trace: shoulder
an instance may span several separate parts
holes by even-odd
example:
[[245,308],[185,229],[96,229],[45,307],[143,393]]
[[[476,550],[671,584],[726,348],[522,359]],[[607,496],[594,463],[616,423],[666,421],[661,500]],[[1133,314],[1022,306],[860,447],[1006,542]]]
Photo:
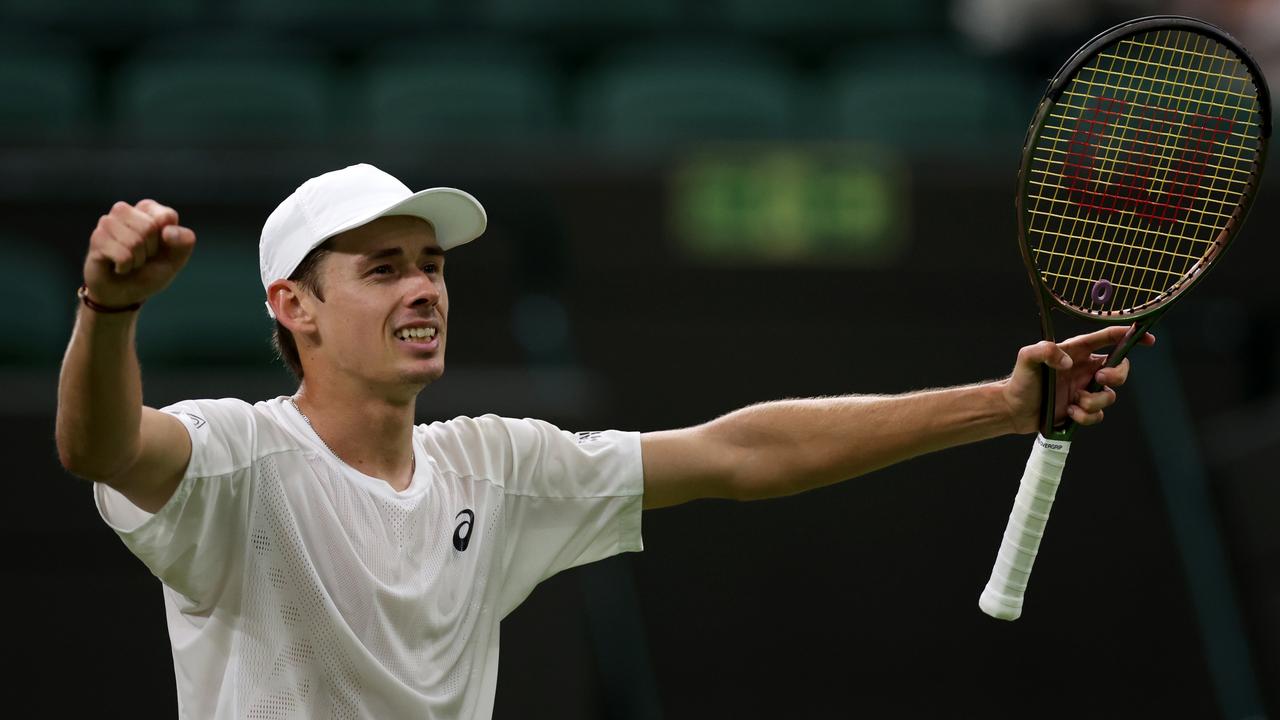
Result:
[[440,447],[482,453],[500,450],[509,452],[513,449],[543,442],[550,438],[572,438],[571,434],[546,421],[529,418],[518,419],[488,414],[476,417],[460,416],[450,420],[418,425],[414,432],[421,443]]
[[482,460],[491,461],[510,455],[512,444],[510,427],[513,420],[489,414],[477,417],[460,416],[449,420],[417,425],[415,429],[415,438],[437,461],[449,466],[473,466]]
[[460,475],[480,476],[502,485],[510,492],[550,497],[595,495],[615,479],[627,486],[632,478],[639,484],[641,457],[639,433],[613,430],[572,433],[543,420],[504,418],[493,414],[474,418],[466,417],[418,426],[417,436],[425,451],[443,470],[449,469]]
[[193,461],[199,460],[201,474],[216,474],[240,468],[265,455],[299,447],[296,437],[286,429],[281,419],[279,398],[252,404],[237,398],[184,400],[164,407],[159,410],[173,416],[183,423],[191,437],[193,446]]
[[459,474],[482,476],[497,482],[507,475],[520,457],[528,455],[531,450],[545,445],[565,433],[550,423],[539,420],[506,418],[491,413],[476,417],[459,416],[450,420],[418,425],[415,429],[415,439],[438,464]]

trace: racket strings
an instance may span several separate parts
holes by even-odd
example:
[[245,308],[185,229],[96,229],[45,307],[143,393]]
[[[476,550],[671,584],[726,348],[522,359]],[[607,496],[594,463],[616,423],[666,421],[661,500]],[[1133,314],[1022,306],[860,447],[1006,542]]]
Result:
[[1261,146],[1261,113],[1254,81],[1244,63],[1229,49],[1207,36],[1183,30],[1160,30],[1127,38],[1091,58],[1073,77],[1051,110],[1034,143],[1024,205],[1028,246],[1046,287],[1061,301],[1084,312],[1104,315],[1136,312],[1171,297],[1219,251],[1225,232],[1252,190]]
[[[1098,71],[1106,61],[1108,74],[1115,74],[1117,55],[1097,59],[1087,77],[1083,72],[1077,80],[1087,84],[1086,91],[1097,92],[1094,100],[1084,106],[1078,131],[1073,133],[1075,166],[1066,166],[1068,198],[1077,206],[1097,211],[1130,210],[1134,217],[1167,222],[1178,216],[1191,189],[1182,184],[1168,188],[1162,203],[1150,196],[1151,175],[1169,155],[1170,146],[1157,143],[1148,127],[1161,118],[1150,110],[1153,98],[1144,97],[1147,103],[1139,102],[1138,93],[1168,97],[1165,87],[1129,72],[1130,63],[1121,62],[1120,76],[1137,90],[1125,92],[1118,99],[1107,95],[1117,87],[1111,82],[1098,82]],[[1108,286],[1121,289],[1118,299],[1121,305],[1127,305],[1135,293],[1157,289],[1129,280],[1136,268],[1151,266],[1158,258],[1142,251],[1160,242],[1154,236],[1151,244],[1117,243],[1108,239],[1123,230],[1121,223],[1108,223],[1088,238],[1104,240],[1105,246],[1085,245],[1088,254],[1072,260],[1070,273],[1057,273],[1073,291],[1071,299],[1078,305],[1085,305],[1087,300],[1111,299]],[[1112,277],[1097,278],[1094,283],[1103,290],[1085,295],[1085,286],[1098,268],[1078,267],[1077,259],[1089,259],[1111,264]],[[1154,70],[1143,52],[1138,50],[1136,69]],[[1176,278],[1186,270],[1186,263],[1182,263],[1164,274]],[[1105,174],[1104,184],[1093,182],[1094,164]],[[1157,80],[1168,73],[1155,68],[1150,79]],[[1100,128],[1118,127],[1121,131],[1110,134],[1099,133]],[[1134,172],[1116,176],[1117,167],[1132,168]],[[1094,148],[1101,148],[1102,152],[1095,155]],[[1134,240],[1140,243],[1146,238],[1138,237]],[[1125,59],[1135,56],[1125,53]]]

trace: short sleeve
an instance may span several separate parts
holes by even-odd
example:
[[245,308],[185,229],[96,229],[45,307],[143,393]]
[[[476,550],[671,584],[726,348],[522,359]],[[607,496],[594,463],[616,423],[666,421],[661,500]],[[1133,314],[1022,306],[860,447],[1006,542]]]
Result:
[[510,440],[512,451],[505,478],[506,574],[501,600],[503,616],[515,608],[541,581],[565,569],[607,558],[619,553],[642,550],[641,521],[643,482],[639,433],[614,431],[570,433],[543,421],[502,419],[503,428]]
[[248,514],[255,452],[255,413],[251,405],[235,399],[185,401],[160,409],[182,421],[192,440],[192,454],[186,472],[174,494],[160,510],[153,514],[143,511],[118,492],[102,484],[95,484],[95,500],[102,518],[121,538],[125,545],[165,584],[194,604],[185,611],[196,612],[213,605],[240,557]]

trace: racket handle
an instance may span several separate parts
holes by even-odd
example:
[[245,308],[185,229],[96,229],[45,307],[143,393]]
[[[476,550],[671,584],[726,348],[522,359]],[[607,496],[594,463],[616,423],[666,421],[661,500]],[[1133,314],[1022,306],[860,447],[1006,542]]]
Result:
[[1021,481],[991,575],[980,597],[979,606],[983,612],[997,619],[1015,621],[1021,614],[1024,596],[1032,568],[1059,484],[1071,442],[1047,439],[1038,434]]

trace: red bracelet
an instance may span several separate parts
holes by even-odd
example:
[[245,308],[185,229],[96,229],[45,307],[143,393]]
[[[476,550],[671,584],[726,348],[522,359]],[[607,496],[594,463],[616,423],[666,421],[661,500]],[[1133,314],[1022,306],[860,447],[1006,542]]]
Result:
[[127,306],[119,307],[113,307],[102,305],[92,300],[88,294],[87,285],[82,284],[76,294],[84,305],[95,312],[112,314],[130,312],[138,310],[142,306],[142,302],[135,303]]

